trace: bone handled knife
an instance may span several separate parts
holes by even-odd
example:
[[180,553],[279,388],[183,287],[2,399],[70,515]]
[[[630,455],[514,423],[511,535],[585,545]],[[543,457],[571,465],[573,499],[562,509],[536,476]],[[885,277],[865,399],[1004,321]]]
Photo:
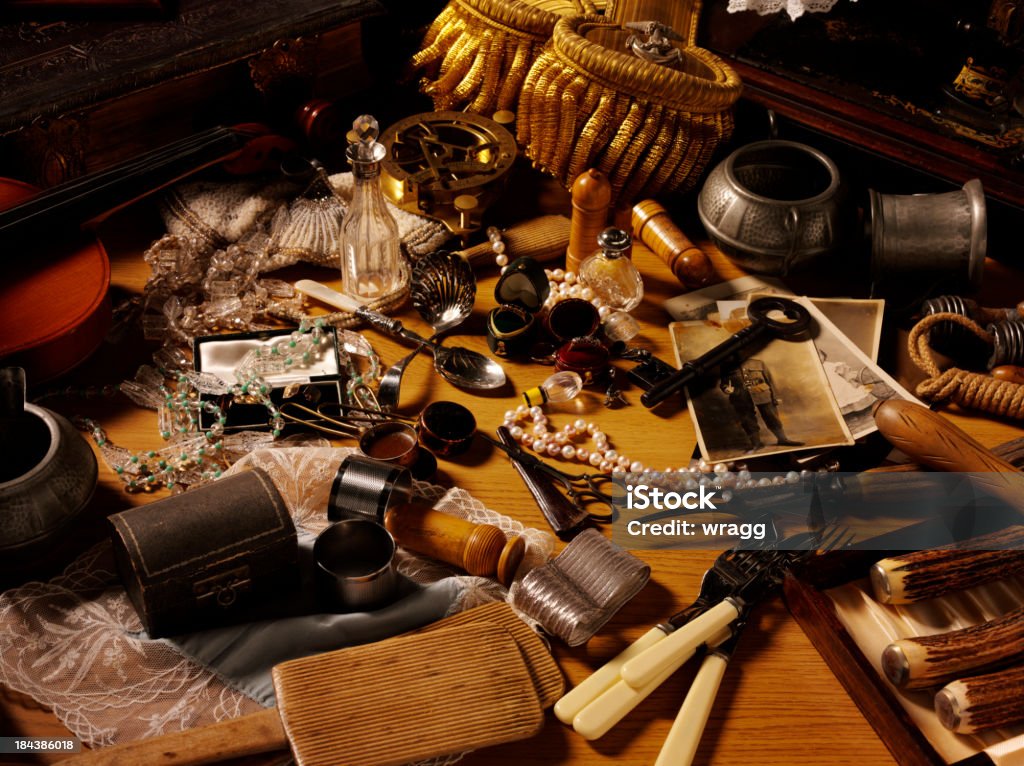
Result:
[[666,637],[669,626],[663,627],[659,625],[651,629],[556,702],[554,709],[556,717],[566,725],[572,725],[577,714],[612,686],[621,680],[619,675],[622,664]]
[[1013,576],[1024,571],[1024,525],[1013,525],[1002,530],[929,550],[917,551],[881,559],[870,569],[870,579],[875,598],[883,604],[905,604],[936,597],[950,591],[971,588],[988,582]]
[[1019,666],[988,674],[953,681],[937,693],[935,699],[935,711],[942,725],[956,733],[967,734],[1017,724],[1024,720],[1024,694],[1020,693],[1024,685],[1024,666]]
[[[661,668],[655,677],[643,687],[634,687],[620,678],[595,699],[585,706],[575,717],[573,721],[574,730],[588,740],[593,740],[601,737],[645,699],[664,682],[687,660],[696,652],[697,646],[687,654],[679,657],[678,663],[673,663]],[[717,646],[731,637],[733,633],[730,628],[724,628],[709,637],[706,644],[710,647]],[[663,639],[655,644],[660,643],[667,639]]]
[[324,303],[347,312],[354,313],[362,307],[362,303],[345,294],[341,293],[313,280],[304,279],[297,281],[294,285],[295,289]]
[[882,665],[887,677],[897,687],[914,690],[941,685],[982,669],[1024,659],[1024,606],[989,622],[962,629],[934,635],[901,639],[887,646],[882,655]]
[[658,755],[655,766],[691,766],[729,661],[738,639],[738,633],[720,645],[708,650]]
[[738,619],[743,610],[743,602],[733,597],[727,597],[692,621],[684,625],[637,656],[624,663],[621,670],[621,677],[627,684],[637,689],[645,687],[666,670],[671,674],[693,655],[696,649]]

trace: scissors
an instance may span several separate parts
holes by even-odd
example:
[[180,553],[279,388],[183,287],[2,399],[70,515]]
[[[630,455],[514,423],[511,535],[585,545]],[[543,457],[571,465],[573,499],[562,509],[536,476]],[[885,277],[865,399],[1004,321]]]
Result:
[[[558,534],[566,534],[576,529],[587,519],[601,524],[613,521],[615,510],[615,485],[610,474],[592,473],[571,474],[543,461],[529,453],[516,443],[507,429],[503,426],[497,430],[499,439],[480,434],[487,440],[506,453],[526,483],[545,516]],[[552,491],[552,485],[557,485],[562,491]],[[548,481],[546,486],[539,480],[544,476]]]

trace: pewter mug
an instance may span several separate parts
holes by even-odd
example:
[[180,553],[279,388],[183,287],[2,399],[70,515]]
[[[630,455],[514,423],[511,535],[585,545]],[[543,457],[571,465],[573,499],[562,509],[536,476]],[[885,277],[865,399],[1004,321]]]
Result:
[[67,419],[45,408],[24,402],[25,387],[23,371],[19,368],[0,369],[0,438],[4,443],[2,451],[5,458],[0,466],[0,550],[7,556],[16,553],[26,555],[47,544],[82,512],[91,498],[97,482],[98,468],[95,456],[87,443]]
[[980,289],[987,246],[987,219],[985,199],[981,181],[973,178],[955,192],[928,194],[898,195],[882,194],[869,189],[871,218],[871,271],[874,282],[912,274],[924,277],[947,278],[951,286],[967,291]]
[[743,268],[763,274],[784,275],[816,258],[836,251],[843,241],[845,216],[843,187],[838,169],[829,157],[812,147],[792,141],[771,140],[752,143],[739,148],[711,171],[698,197],[698,213],[709,235],[722,252]]

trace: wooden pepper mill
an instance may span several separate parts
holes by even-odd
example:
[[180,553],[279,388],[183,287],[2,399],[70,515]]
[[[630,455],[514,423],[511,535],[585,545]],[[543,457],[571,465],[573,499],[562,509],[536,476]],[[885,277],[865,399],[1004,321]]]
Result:
[[518,536],[508,540],[498,527],[488,524],[479,524],[417,504],[402,504],[388,511],[384,520],[385,526],[399,545],[415,552],[423,554],[465,570],[468,574],[487,577],[495,577],[506,587],[510,585],[525,553],[525,540]]
[[695,246],[671,219],[665,208],[654,200],[646,200],[635,204],[632,213],[632,226],[634,237],[642,242],[661,259],[684,286],[694,288],[706,286],[716,279],[716,274],[708,256]]
[[569,244],[566,253],[566,270],[576,273],[581,262],[596,250],[597,237],[607,226],[608,215],[612,193],[610,182],[605,174],[595,169],[589,169],[580,174],[574,182],[571,190],[572,212]]

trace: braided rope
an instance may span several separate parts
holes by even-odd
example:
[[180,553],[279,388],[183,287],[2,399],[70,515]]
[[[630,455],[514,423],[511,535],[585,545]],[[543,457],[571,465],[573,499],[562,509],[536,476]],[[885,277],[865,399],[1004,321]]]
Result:
[[951,401],[962,407],[979,410],[988,414],[1016,419],[1024,419],[1024,385],[999,380],[987,375],[967,371],[954,367],[942,372],[936,363],[930,343],[931,330],[937,325],[950,322],[961,326],[987,344],[992,345],[992,336],[973,320],[958,314],[948,313],[937,313],[925,317],[912,329],[908,341],[908,347],[911,358],[915,365],[930,377],[918,385],[916,392],[921,398],[931,401]]

